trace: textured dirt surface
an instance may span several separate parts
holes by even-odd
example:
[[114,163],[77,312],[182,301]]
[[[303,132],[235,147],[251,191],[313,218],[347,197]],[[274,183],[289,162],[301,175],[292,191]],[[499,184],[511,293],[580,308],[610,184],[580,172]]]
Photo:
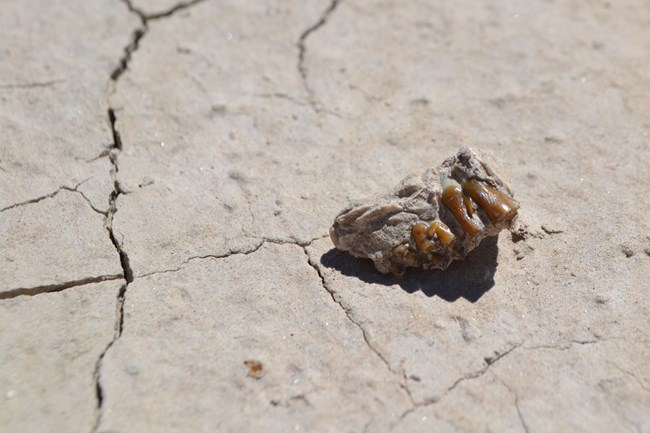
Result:
[[[326,432],[481,432],[650,432],[650,197],[650,6],[646,1],[596,2],[505,1],[407,2],[359,0],[250,2],[149,0],[52,1],[32,0],[0,4],[0,402],[0,430],[15,432],[301,431]],[[406,175],[436,165],[463,145],[480,148],[500,159],[519,200],[525,229],[486,240],[465,259],[442,271],[409,271],[402,279],[378,274],[370,263],[335,250],[327,234],[335,215],[353,200],[387,191]]]

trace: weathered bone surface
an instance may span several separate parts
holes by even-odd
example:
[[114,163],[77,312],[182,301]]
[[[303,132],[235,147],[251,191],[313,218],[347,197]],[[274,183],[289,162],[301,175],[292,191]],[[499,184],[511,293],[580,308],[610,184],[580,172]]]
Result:
[[330,230],[330,236],[337,249],[348,252],[354,256],[372,259],[379,272],[402,275],[408,267],[420,267],[424,269],[446,269],[452,261],[465,258],[484,238],[497,235],[501,230],[509,228],[517,216],[519,205],[508,185],[502,181],[487,163],[469,148],[461,148],[456,155],[445,160],[440,166],[427,169],[423,174],[406,177],[391,193],[349,206],[339,214]]

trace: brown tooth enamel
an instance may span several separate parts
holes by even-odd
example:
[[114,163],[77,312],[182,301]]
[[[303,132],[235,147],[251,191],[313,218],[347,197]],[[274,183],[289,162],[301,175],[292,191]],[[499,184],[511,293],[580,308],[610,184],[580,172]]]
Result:
[[445,205],[452,213],[457,221],[468,235],[475,236],[481,232],[481,227],[471,219],[465,206],[463,195],[461,188],[456,182],[448,180],[443,189],[442,196],[442,200]]
[[485,212],[492,225],[506,220],[512,220],[517,213],[518,204],[507,195],[490,186],[477,181],[472,178],[464,183],[463,188],[463,192],[473,199]]
[[413,240],[418,251],[422,252],[426,252],[430,250],[436,246],[428,239],[427,234],[427,225],[420,223],[416,223],[412,228],[411,232],[411,236]]
[[431,240],[435,234],[438,239],[443,246],[447,246],[454,241],[456,237],[446,225],[440,221],[433,221],[429,226],[427,230],[427,235]]

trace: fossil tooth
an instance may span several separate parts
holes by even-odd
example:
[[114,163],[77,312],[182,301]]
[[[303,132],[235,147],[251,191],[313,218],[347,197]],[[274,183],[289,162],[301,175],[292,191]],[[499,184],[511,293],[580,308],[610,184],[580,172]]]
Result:
[[495,236],[502,230],[510,228],[517,216],[519,205],[510,189],[487,163],[469,148],[461,148],[456,155],[445,160],[440,166],[427,169],[422,175],[412,175],[406,178],[391,192],[348,207],[337,216],[330,230],[330,236],[336,247],[355,256],[372,259],[379,272],[402,275],[408,267],[419,267],[425,269],[446,269],[453,260],[462,259],[486,237]]
[[[482,229],[480,225],[471,217],[466,206],[466,198],[463,194],[461,187],[456,181],[446,178],[445,177],[441,183],[443,188],[442,195],[442,201],[445,205],[452,213],[457,221],[470,236],[476,236]],[[472,214],[474,213],[472,209]]]
[[440,221],[433,221],[429,226],[427,230],[427,235],[431,238],[435,235],[444,246],[448,245],[455,240],[456,237],[446,225]]
[[411,236],[415,244],[416,249],[420,252],[425,253],[431,250],[435,247],[435,244],[428,239],[427,232],[428,229],[426,225],[421,223],[417,223],[413,225],[411,232]]
[[474,200],[478,203],[481,208],[485,211],[488,217],[493,224],[500,222],[517,212],[518,206],[511,198],[502,192],[486,184],[485,184],[472,179],[465,182],[463,186],[463,191]]

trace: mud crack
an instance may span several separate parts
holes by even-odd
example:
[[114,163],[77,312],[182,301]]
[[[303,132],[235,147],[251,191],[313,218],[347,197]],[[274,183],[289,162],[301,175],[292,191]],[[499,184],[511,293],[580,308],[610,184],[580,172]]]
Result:
[[438,403],[448,396],[458,385],[465,381],[476,379],[487,373],[492,366],[516,349],[522,346],[523,342],[520,342],[513,345],[503,352],[489,358],[485,358],[484,360],[486,364],[480,369],[474,372],[461,376],[449,387],[447,389],[441,397],[437,398],[431,398],[423,400],[422,402],[416,403],[411,408],[404,412],[400,418],[400,422],[412,413],[418,409],[433,405]]
[[133,54],[139,47],[140,41],[148,31],[149,27],[149,22],[174,15],[177,12],[188,8],[207,0],[194,0],[178,3],[165,11],[149,14],[134,6],[130,0],[122,0],[130,12],[138,16],[142,25],[134,31],[130,43],[125,47],[123,56],[120,59],[118,64],[112,73],[110,77],[113,82],[117,82],[122,74],[126,71],[131,60]]
[[117,211],[117,199],[121,193],[117,176],[119,170],[118,163],[118,157],[119,153],[122,149],[122,144],[119,133],[115,127],[116,117],[113,110],[109,108],[108,113],[109,122],[112,130],[113,142],[109,152],[109,157],[111,164],[111,176],[113,183],[113,190],[110,194],[109,199],[109,209],[105,221],[105,226],[108,232],[109,237],[115,248],[119,256],[123,273],[121,277],[125,280],[125,284],[121,287],[117,297],[116,306],[114,332],[113,338],[106,346],[98,358],[95,367],[93,374],[95,385],[96,403],[96,417],[94,426],[92,432],[96,432],[101,422],[104,397],[104,392],[101,383],[101,369],[104,358],[109,350],[121,336],[124,328],[124,303],[128,286],[133,280],[133,274],[128,255],[120,243],[117,239],[113,230],[113,220],[114,216]]
[[136,14],[140,18],[141,26],[133,31],[132,38],[128,45],[124,48],[124,52],[118,63],[118,64],[111,74],[110,77],[114,85],[127,68],[133,53],[138,49],[140,41],[144,36],[148,29],[147,21],[144,16],[133,9],[129,1],[125,1],[126,4],[130,11]]
[[546,345],[528,346],[523,349],[530,350],[550,350],[565,351],[570,349],[576,345],[588,345],[595,344],[606,341],[618,339],[618,337],[609,337],[607,338],[595,337],[591,340],[581,340],[573,339],[564,344],[550,345]]
[[91,177],[80,182],[73,187],[66,186],[62,186],[57,189],[51,193],[28,200],[11,205],[4,208],[0,209],[0,213],[12,209],[28,205],[37,203],[44,200],[54,197],[63,191],[73,192],[79,194],[84,198],[91,208],[94,211],[101,214],[106,215],[106,213],[96,208],[84,193],[77,189],[83,184],[91,179]]
[[297,43],[298,53],[298,57],[297,68],[300,74],[303,84],[308,96],[309,103],[315,112],[319,113],[322,110],[317,102],[312,88],[310,87],[308,79],[308,69],[305,64],[306,50],[307,52],[306,41],[309,36],[325,25],[332,14],[339,5],[341,0],[332,0],[328,7],[321,16],[317,22],[302,32]]
[[180,2],[165,11],[148,14],[140,9],[132,6],[130,1],[128,2],[130,10],[136,13],[142,17],[146,21],[158,19],[168,17],[174,14],[179,11],[193,6],[207,0],[192,0],[184,2]]
[[113,337],[101,353],[96,362],[93,375],[95,385],[96,411],[96,415],[95,422],[91,431],[95,433],[98,429],[101,422],[103,412],[102,411],[104,400],[104,391],[101,382],[101,370],[104,358],[109,350],[121,336],[123,331],[124,305],[124,301],[126,293],[127,284],[122,285],[118,293],[116,307],[114,331]]
[[493,378],[494,377],[512,394],[514,398],[514,402],[518,417],[523,428],[525,433],[529,433],[529,428],[526,422],[519,404],[519,397],[517,393],[505,382],[497,376],[493,374]]
[[305,248],[315,241],[330,236],[328,235],[323,235],[314,238],[306,242],[297,242],[287,241],[280,239],[263,238],[252,248],[244,250],[234,250],[221,254],[210,254],[191,256],[184,260],[178,267],[170,269],[154,271],[133,277],[137,279],[159,274],[178,272],[191,262],[195,260],[214,259],[222,259],[238,255],[249,255],[256,252],[267,243],[279,245],[295,245]]
[[312,259],[307,250],[308,245],[301,246],[307,259],[308,264],[313,268],[320,279],[322,287],[328,292],[331,298],[344,312],[348,320],[360,330],[364,341],[369,349],[377,356],[386,367],[390,373],[397,376],[399,380],[400,388],[404,391],[412,405],[416,405],[410,391],[406,385],[406,375],[405,371],[396,371],[390,364],[388,360],[371,342],[366,329],[354,318],[350,309],[344,305],[340,299],[336,295],[334,291],[329,288],[321,271],[317,264]]
[[56,284],[39,286],[27,288],[20,288],[0,293],[0,300],[14,298],[20,296],[33,296],[45,293],[50,293],[59,292],[74,287],[111,280],[121,279],[122,275],[116,274],[118,275],[106,275],[93,277]]
[[29,89],[50,87],[62,82],[67,81],[63,79],[53,79],[55,80],[50,80],[27,82],[5,83],[0,83],[0,89]]
[[482,368],[476,372],[470,373],[459,378],[449,387],[445,393],[441,398],[441,400],[449,393],[455,389],[458,385],[464,381],[478,378],[484,375],[490,368],[490,367],[522,345],[522,343],[515,344],[505,351],[491,358],[485,358],[486,365]]
[[105,218],[105,224],[109,237],[119,256],[122,269],[122,278],[126,281],[117,295],[114,331],[113,337],[97,359],[93,375],[95,384],[96,400],[96,418],[92,431],[96,432],[99,427],[102,419],[105,395],[101,382],[101,369],[104,358],[110,349],[122,335],[124,328],[124,304],[128,288],[134,277],[128,254],[114,232],[113,225],[114,215],[118,212],[117,204],[118,198],[123,192],[120,186],[118,178],[119,167],[118,158],[123,149],[123,143],[117,125],[117,114],[110,100],[111,94],[116,89],[119,80],[128,67],[133,55],[139,47],[142,39],[147,33],[150,21],[171,16],[178,11],[199,3],[205,0],[195,0],[179,3],[164,12],[148,15],[133,6],[130,0],[122,0],[130,12],[138,16],[141,23],[140,27],[134,30],[131,40],[124,49],[116,67],[110,75],[108,100],[109,98],[108,120],[112,134],[112,143],[107,153],[111,164],[110,172],[113,185],[109,198],[109,208]]

